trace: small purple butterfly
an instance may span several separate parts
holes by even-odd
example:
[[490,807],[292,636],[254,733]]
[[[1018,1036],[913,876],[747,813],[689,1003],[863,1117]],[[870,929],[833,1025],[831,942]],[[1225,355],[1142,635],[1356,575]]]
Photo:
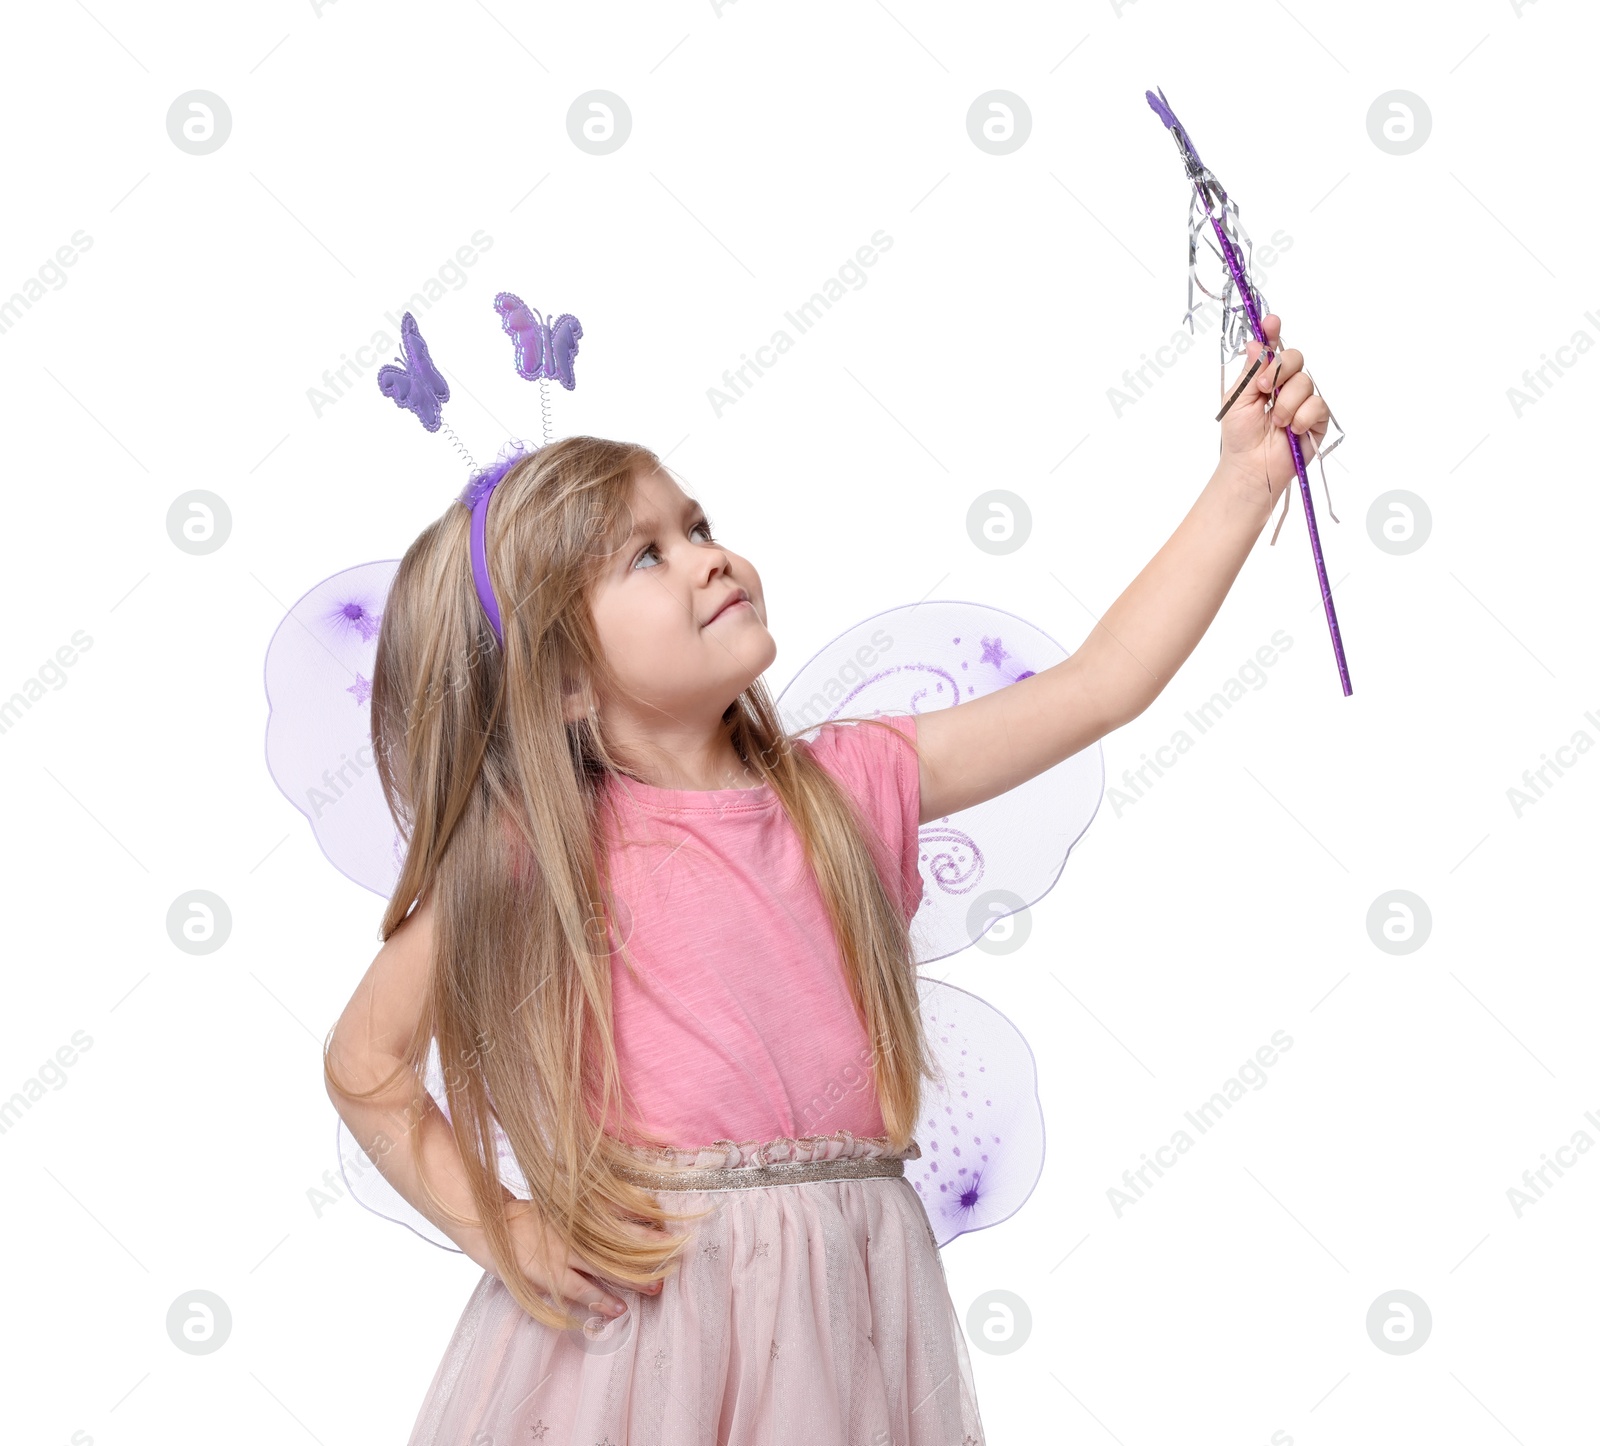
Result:
[[377,378],[379,390],[403,409],[413,411],[427,431],[437,432],[441,426],[440,406],[451,398],[448,384],[433,363],[413,315],[409,311],[403,315],[401,331],[405,360],[404,366],[386,364],[378,369]]
[[575,316],[565,313],[550,322],[510,292],[500,292],[493,303],[503,319],[503,329],[515,339],[517,372],[527,380],[546,378],[558,381],[569,391],[575,388],[573,365],[582,333],[581,324]]

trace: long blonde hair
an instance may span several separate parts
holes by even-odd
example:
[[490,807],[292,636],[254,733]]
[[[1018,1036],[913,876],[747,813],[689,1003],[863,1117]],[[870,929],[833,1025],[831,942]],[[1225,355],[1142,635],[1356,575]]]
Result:
[[[432,975],[425,1007],[404,1060],[420,1092],[432,1039],[443,1063],[451,1126],[497,1273],[526,1312],[553,1327],[572,1319],[532,1289],[515,1263],[491,1124],[504,1129],[538,1214],[597,1271],[636,1288],[661,1277],[686,1242],[680,1233],[644,1243],[621,1224],[624,1216],[662,1226],[675,1217],[615,1169],[632,1158],[604,1123],[623,1115],[637,1139],[650,1139],[625,1102],[611,1024],[610,892],[600,813],[607,774],[626,771],[608,749],[601,719],[566,720],[563,694],[577,682],[614,684],[588,608],[593,584],[628,526],[634,477],[661,468],[657,455],[640,445],[577,435],[516,461],[493,493],[485,545],[502,613],[504,644],[497,645],[472,586],[468,510],[455,503],[406,550],[382,616],[372,689],[373,743],[384,794],[409,849],[380,931],[386,941],[420,899],[432,896],[434,917]],[[839,943],[846,979],[869,1040],[879,1103],[892,1149],[905,1150],[919,1115],[922,1078],[936,1078],[921,1026],[915,964],[892,867],[866,833],[854,802],[805,750],[794,748],[764,683],[756,678],[723,714],[733,743],[753,775],[771,786],[798,832]],[[455,1217],[424,1178],[423,1190],[446,1219]],[[361,1099],[335,1077],[325,1049],[324,1074],[343,1093]]]

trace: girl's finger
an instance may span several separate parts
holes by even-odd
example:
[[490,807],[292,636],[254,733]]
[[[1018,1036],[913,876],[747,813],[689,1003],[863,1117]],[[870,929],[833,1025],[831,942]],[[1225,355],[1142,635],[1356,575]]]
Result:
[[1302,373],[1297,373],[1280,387],[1270,415],[1273,424],[1279,426],[1289,426],[1313,391],[1311,380]]
[[603,1287],[614,1295],[630,1292],[653,1296],[660,1293],[660,1281],[651,1286],[640,1286],[629,1282],[621,1281],[597,1269],[581,1257],[575,1253],[569,1256],[569,1263],[586,1278],[600,1283]]
[[[634,1293],[652,1298],[660,1294],[661,1282],[656,1282],[649,1286],[642,1286],[627,1282],[621,1281],[586,1266],[587,1274],[585,1278],[593,1282],[599,1282],[612,1297],[624,1296],[629,1293]],[[590,1284],[591,1293],[597,1289],[596,1285]]]
[[[1248,381],[1253,380],[1252,370],[1263,350],[1261,346],[1252,340],[1247,346],[1245,363],[1238,372],[1228,383],[1224,393],[1226,403],[1217,420],[1236,404],[1247,407],[1254,398],[1243,393]],[[1259,376],[1259,368],[1254,375]]]
[[620,1316],[625,1308],[623,1302],[576,1271],[570,1269],[563,1273],[560,1290],[563,1297],[566,1301],[593,1314],[609,1318]]
[[1277,354],[1258,373],[1255,385],[1259,391],[1270,393],[1276,387],[1280,389],[1289,378],[1301,371],[1303,364],[1303,353],[1294,349],[1287,349]]
[[1310,441],[1313,433],[1320,434],[1326,430],[1330,414],[1325,401],[1320,397],[1311,397],[1297,408],[1290,424],[1291,430]]

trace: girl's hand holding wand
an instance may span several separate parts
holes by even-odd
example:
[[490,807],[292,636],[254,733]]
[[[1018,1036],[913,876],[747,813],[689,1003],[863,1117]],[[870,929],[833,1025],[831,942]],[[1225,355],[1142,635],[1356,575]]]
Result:
[[1329,426],[1329,412],[1297,350],[1277,350],[1281,320],[1270,313],[1261,319],[1269,347],[1250,339],[1245,361],[1222,397],[1220,456],[1213,474],[1177,530],[1103,616],[1077,655],[1058,667],[1079,670],[1110,727],[1119,727],[1142,713],[1158,697],[1207,631],[1280,496],[1297,475],[1286,432],[1291,429],[1300,439],[1303,457],[1314,456]]
[[[1297,476],[1286,433],[1290,429],[1300,438],[1303,459],[1308,460],[1318,452],[1329,425],[1329,410],[1322,398],[1313,394],[1312,378],[1304,369],[1304,355],[1295,349],[1277,351],[1281,321],[1274,313],[1261,318],[1269,347],[1253,339],[1248,342],[1244,366],[1230,385],[1223,403],[1220,471],[1269,512],[1284,489]],[[1258,366],[1264,350],[1275,353]]]
[[923,822],[977,805],[1025,782],[1135,719],[1159,696],[1203,637],[1295,471],[1285,429],[1299,437],[1303,456],[1317,453],[1330,423],[1328,407],[1314,390],[1300,351],[1277,351],[1280,319],[1269,313],[1261,323],[1273,356],[1257,367],[1264,347],[1249,340],[1246,360],[1221,397],[1221,458],[1178,528],[1098,621],[1076,653],[1054,666],[955,708],[937,709],[919,716],[918,733]]

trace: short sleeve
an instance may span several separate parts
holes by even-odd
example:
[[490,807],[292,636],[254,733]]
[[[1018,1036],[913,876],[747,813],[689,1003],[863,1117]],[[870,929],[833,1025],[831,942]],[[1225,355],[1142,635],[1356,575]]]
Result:
[[919,825],[921,803],[918,758],[907,740],[915,741],[917,734],[916,714],[882,716],[877,723],[824,723],[815,738],[806,744],[815,759],[858,804],[881,849],[881,866],[886,880],[898,883],[905,918],[909,924],[920,906],[923,886],[920,868]]

